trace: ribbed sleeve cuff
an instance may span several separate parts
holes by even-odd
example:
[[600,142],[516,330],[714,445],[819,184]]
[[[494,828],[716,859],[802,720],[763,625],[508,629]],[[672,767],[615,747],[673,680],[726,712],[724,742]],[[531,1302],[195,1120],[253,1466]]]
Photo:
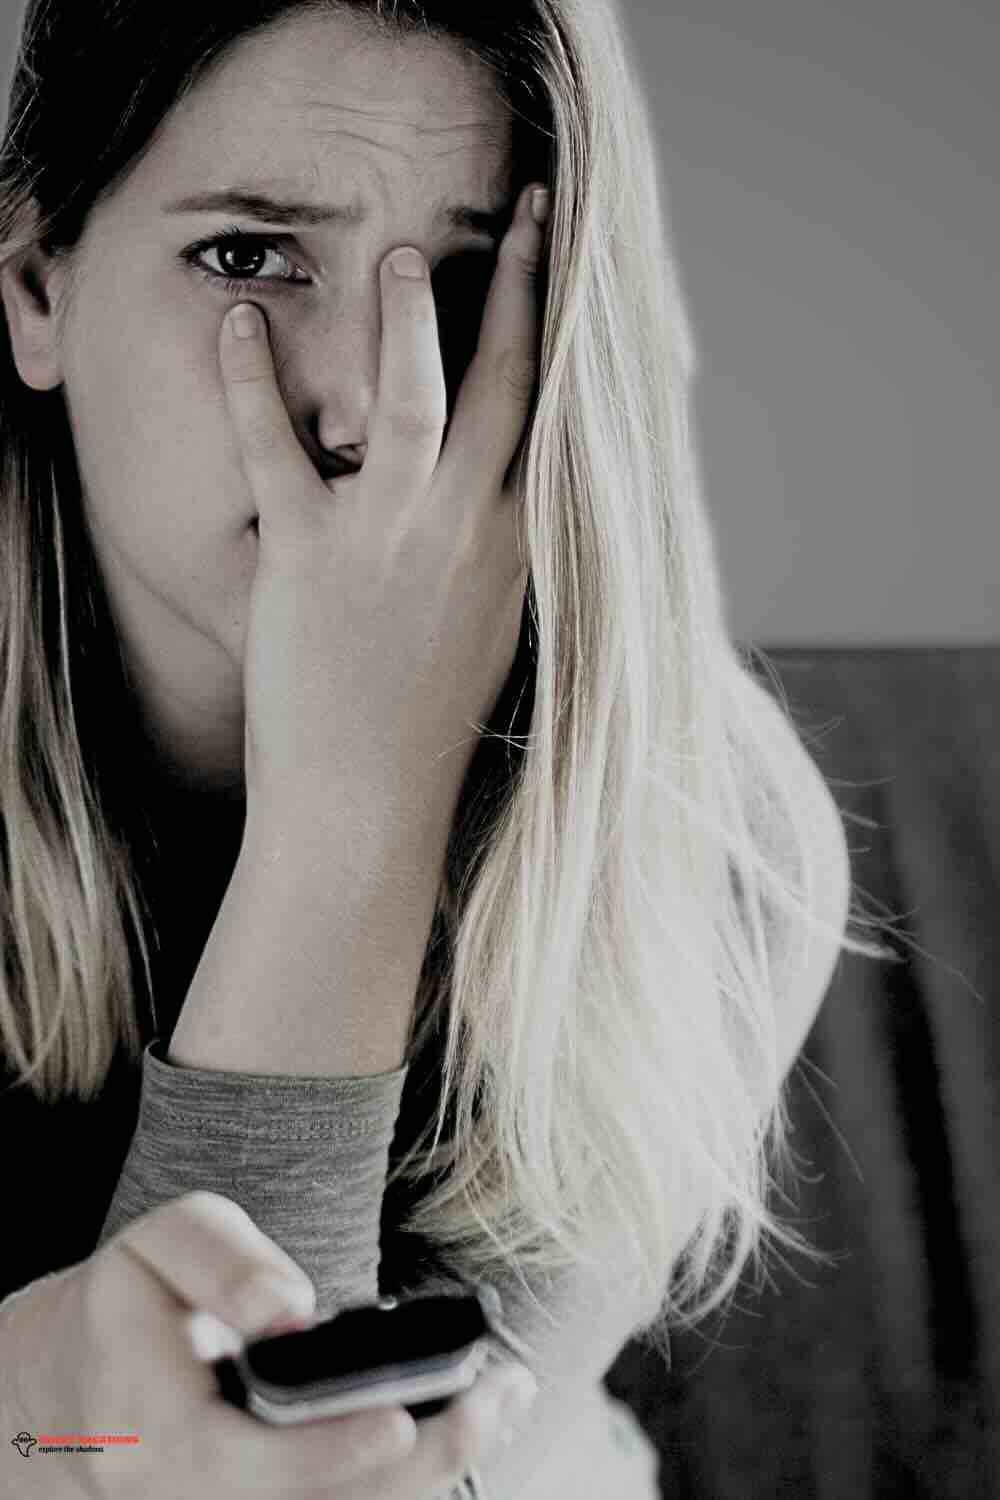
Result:
[[293,1077],[181,1067],[165,1060],[166,1041],[157,1037],[145,1047],[138,1123],[99,1239],[98,1248],[134,1218],[160,1204],[200,1188],[220,1193],[241,1205],[257,1226],[291,1256],[316,1286],[318,1317],[331,1317],[337,1308],[378,1298],[379,1226],[391,1144],[409,1065],[392,1072],[356,1077]]

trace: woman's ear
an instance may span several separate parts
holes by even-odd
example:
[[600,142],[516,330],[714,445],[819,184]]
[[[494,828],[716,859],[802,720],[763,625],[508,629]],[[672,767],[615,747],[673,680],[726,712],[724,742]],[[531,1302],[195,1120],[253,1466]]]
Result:
[[58,299],[67,269],[62,260],[33,245],[9,257],[0,266],[0,292],[6,313],[13,357],[21,380],[32,389],[43,391],[58,387],[64,379],[59,340]]

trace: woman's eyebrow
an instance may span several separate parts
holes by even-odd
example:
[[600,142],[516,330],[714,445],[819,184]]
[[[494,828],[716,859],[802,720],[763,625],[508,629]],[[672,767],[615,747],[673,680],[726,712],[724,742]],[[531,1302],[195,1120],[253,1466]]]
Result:
[[[183,197],[164,205],[164,213],[222,212],[239,214],[261,221],[292,227],[311,227],[332,222],[355,225],[363,221],[364,213],[358,205],[344,206],[274,198],[251,189],[227,188]],[[513,217],[513,205],[507,205],[491,210],[465,204],[440,205],[436,217],[437,221],[449,226],[480,231],[499,241],[506,232]]]

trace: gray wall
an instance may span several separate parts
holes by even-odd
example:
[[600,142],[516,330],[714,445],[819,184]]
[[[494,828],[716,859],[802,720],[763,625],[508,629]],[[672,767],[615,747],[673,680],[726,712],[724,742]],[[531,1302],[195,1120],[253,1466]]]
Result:
[[[1000,642],[1000,429],[997,376],[1000,317],[998,180],[1000,15],[994,0],[937,4],[899,0],[685,0],[622,0],[639,76],[650,93],[680,270],[701,359],[695,416],[700,460],[737,638],[768,644],[972,644]],[[0,36],[7,79],[22,5],[0,0]]]
[[699,452],[737,637],[766,644],[972,644],[1000,642],[1000,419],[998,396],[1000,309],[998,184],[1000,12],[995,0],[931,5],[924,0],[752,0],[623,0],[638,68],[651,94],[673,231],[701,364],[696,406]]

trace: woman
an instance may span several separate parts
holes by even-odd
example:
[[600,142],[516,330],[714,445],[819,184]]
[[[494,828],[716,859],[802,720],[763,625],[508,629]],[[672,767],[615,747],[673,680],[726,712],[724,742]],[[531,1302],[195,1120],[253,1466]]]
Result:
[[[694,1321],[724,1302],[767,1237],[808,1251],[765,1201],[771,1174],[788,1166],[781,1087],[843,948],[883,953],[847,937],[850,873],[839,813],[791,724],[731,642],[687,418],[694,357],[668,249],[651,134],[612,0],[309,4],[238,0],[153,17],[139,0],[32,0],[25,17],[0,165],[0,279],[6,316],[2,401],[4,967],[0,1033],[15,1124],[68,1183],[67,1153],[86,1151],[86,1185],[54,1231],[30,1208],[5,1266],[0,1325],[7,1424],[140,1433],[129,1452],[82,1454],[91,1493],[312,1494],[423,1500],[458,1485],[485,1496],[655,1496],[653,1449],[599,1382],[626,1340],[639,1331],[665,1351],[670,1321]],[[192,1312],[213,1314],[244,1338],[286,1321],[304,1289],[306,1321],[385,1292],[442,1286],[457,1277],[494,1282],[540,1387],[531,1412],[487,1414],[492,1373],[445,1413],[393,1434],[391,1413],[333,1419],[290,1433],[262,1429],[216,1399],[211,1376],[184,1341]],[[80,1472],[56,1457],[17,1474],[53,1495]],[[246,1277],[263,1267],[285,1276],[278,1300],[240,1300]],[[418,275],[394,277],[389,254],[408,245]],[[228,312],[250,304],[249,337],[237,337]],[[549,186],[551,211],[532,216],[533,189]],[[140,954],[150,1014],[137,1003]]]

